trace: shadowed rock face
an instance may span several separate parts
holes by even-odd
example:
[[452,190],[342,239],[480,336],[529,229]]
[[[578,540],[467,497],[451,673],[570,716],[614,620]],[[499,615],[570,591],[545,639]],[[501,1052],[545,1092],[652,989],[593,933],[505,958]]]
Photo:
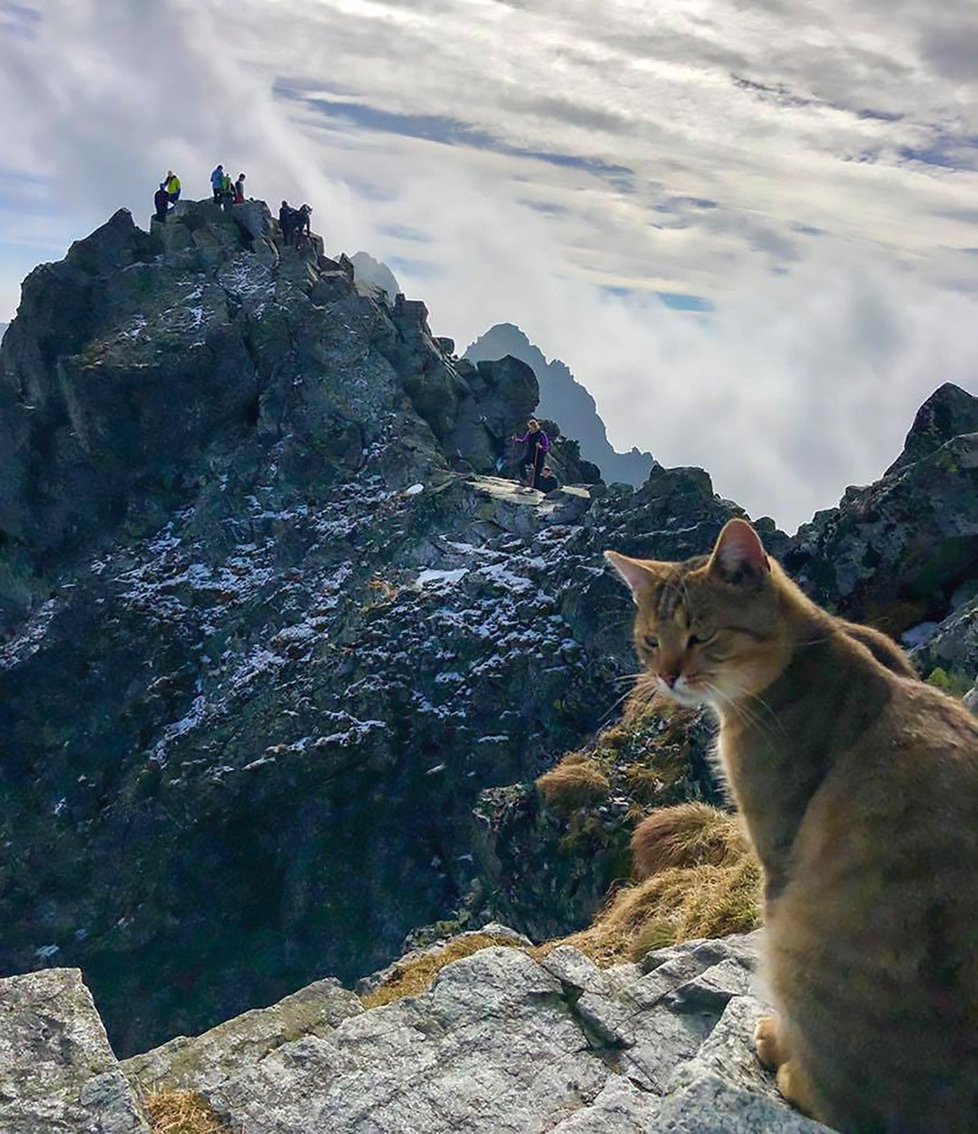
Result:
[[978,400],[957,387],[945,384],[924,405],[918,413],[902,454],[881,480],[865,488],[848,488],[838,507],[818,513],[811,523],[801,527],[785,553],[784,563],[817,600],[856,619],[873,623],[896,635],[924,620],[940,621],[950,613],[956,591],[978,576],[978,436]]
[[930,396],[919,409],[905,441],[904,451],[886,471],[886,476],[906,468],[958,436],[978,432],[978,399],[954,384],[945,383]]
[[[539,397],[533,373],[519,361],[457,365],[431,337],[421,305],[384,306],[356,291],[348,264],[280,248],[277,227],[259,202],[239,214],[188,201],[147,235],[122,211],[58,263],[37,268],[0,354],[0,446],[8,475],[0,491],[0,594],[6,638],[0,650],[0,836],[5,844],[0,965],[9,973],[52,962],[83,966],[119,1051],[128,1052],[288,993],[327,970],[348,981],[389,961],[410,928],[447,915],[473,883],[471,811],[481,789],[531,778],[584,739],[619,695],[612,679],[629,664],[627,595],[603,573],[599,553],[609,544],[683,556],[702,549],[730,514],[701,472],[676,470],[633,494],[570,489],[545,497],[493,478],[496,440],[520,427]],[[689,503],[699,518],[677,523],[674,510]]]

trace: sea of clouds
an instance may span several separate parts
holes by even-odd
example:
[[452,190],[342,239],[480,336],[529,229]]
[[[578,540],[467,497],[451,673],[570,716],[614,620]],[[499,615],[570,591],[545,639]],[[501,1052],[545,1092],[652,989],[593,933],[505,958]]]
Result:
[[0,320],[13,315],[20,278],[39,260],[52,259],[124,204],[146,225],[156,184],[169,167],[180,172],[188,197],[206,197],[212,165],[247,171],[249,191],[271,203],[309,201],[329,252],[365,250],[391,264],[405,290],[429,304],[432,328],[464,346],[496,321],[517,322],[548,356],[560,356],[592,391],[616,446],[648,448],[662,463],[703,465],[720,493],[790,529],[836,501],[847,484],[873,480],[896,456],[917,405],[944,380],[978,391],[976,93],[978,14],[970,3],[860,5],[856,14],[841,0],[679,2],[518,0],[315,0],[299,6],[264,0],[163,0],[148,6],[120,0],[53,0],[37,6],[0,0],[0,98],[10,132],[0,159]]

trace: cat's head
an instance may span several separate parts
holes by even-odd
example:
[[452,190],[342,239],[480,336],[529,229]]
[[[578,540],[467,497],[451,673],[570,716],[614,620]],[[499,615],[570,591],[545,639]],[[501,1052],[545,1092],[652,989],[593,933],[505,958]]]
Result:
[[637,607],[634,634],[636,650],[643,667],[662,691],[684,705],[711,704],[718,709],[765,689],[781,674],[790,653],[780,595],[786,580],[770,561],[757,534],[748,522],[734,518],[725,525],[710,556],[677,563],[638,560],[607,550],[604,555],[629,587]]

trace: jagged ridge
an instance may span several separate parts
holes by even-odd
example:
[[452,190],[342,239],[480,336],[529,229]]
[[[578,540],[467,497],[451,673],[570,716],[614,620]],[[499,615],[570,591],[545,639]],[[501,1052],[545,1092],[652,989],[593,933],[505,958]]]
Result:
[[[561,869],[530,879],[506,852],[539,802],[523,787],[499,803],[484,795],[475,836],[470,812],[481,791],[527,780],[589,737],[618,694],[614,679],[630,666],[627,598],[600,570],[603,547],[664,559],[701,553],[736,507],[717,499],[705,472],[655,469],[639,492],[591,486],[543,499],[485,475],[495,467],[493,433],[505,435],[536,407],[537,381],[523,363],[456,363],[429,333],[423,304],[384,305],[356,292],[348,263],[281,249],[276,227],[260,204],[234,216],[188,201],[164,229],[142,234],[124,213],[27,281],[20,313],[0,351],[0,453],[11,476],[0,488],[0,593],[8,636],[0,661],[0,736],[7,756],[0,781],[0,833],[10,850],[0,912],[9,928],[0,961],[11,972],[50,962],[84,964],[119,1050],[130,1051],[291,991],[327,969],[348,980],[390,959],[408,928],[452,912],[469,897],[475,911],[526,904],[549,933],[584,925],[613,878],[597,854],[592,880]],[[945,434],[962,419],[959,412],[927,414],[925,442],[911,430],[912,459],[870,489],[855,490],[791,542],[769,528],[764,537],[824,599],[848,613],[873,610],[898,632],[927,615],[966,642],[975,622],[971,547],[978,509],[974,439]],[[629,799],[616,795],[601,821],[620,831],[629,821]],[[536,860],[559,862],[557,833]],[[973,681],[976,662],[964,646],[960,670]]]

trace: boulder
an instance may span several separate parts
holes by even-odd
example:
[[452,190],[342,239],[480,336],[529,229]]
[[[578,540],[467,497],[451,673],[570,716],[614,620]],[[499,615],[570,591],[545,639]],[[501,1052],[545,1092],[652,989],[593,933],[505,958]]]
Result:
[[531,368],[515,359],[505,358],[495,362],[480,363],[474,375],[468,379],[466,395],[459,400],[451,428],[445,439],[446,449],[454,451],[470,463],[474,472],[485,474],[494,474],[508,439],[515,432],[523,433],[526,421],[533,413],[539,400],[539,389]]
[[7,1134],[150,1134],[133,1092],[110,1047],[101,1021],[78,969],[50,969],[0,980],[0,1130]]
[[978,576],[978,432],[953,437],[911,463],[901,465],[874,484],[864,488],[848,488],[838,508],[821,512],[794,536],[783,562],[815,600],[858,621],[870,622],[896,635],[925,620],[941,621],[948,615],[954,593]]

